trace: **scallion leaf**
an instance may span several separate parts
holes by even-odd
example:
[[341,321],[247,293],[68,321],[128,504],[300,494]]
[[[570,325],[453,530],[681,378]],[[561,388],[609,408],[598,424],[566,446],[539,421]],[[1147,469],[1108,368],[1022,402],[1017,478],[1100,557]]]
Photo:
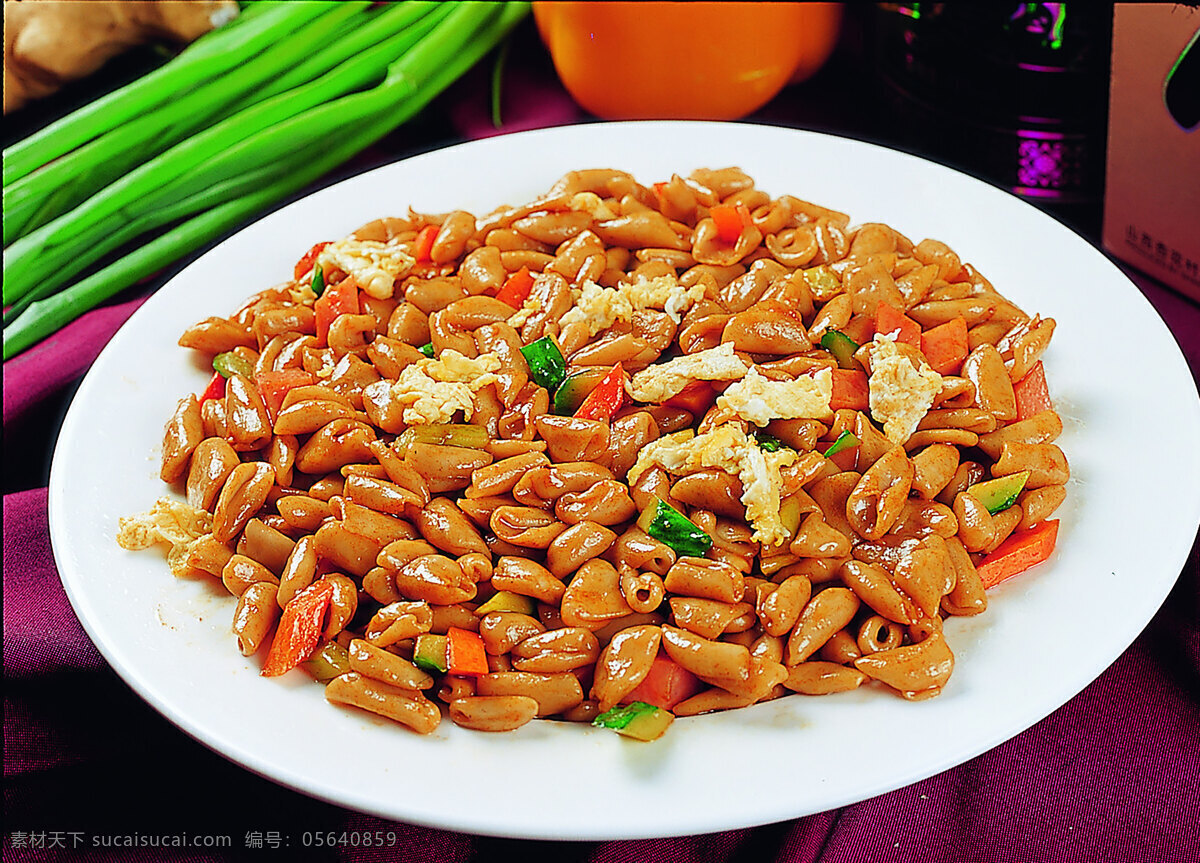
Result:
[[[417,3],[281,4],[248,17],[236,39],[211,33],[202,52],[198,43],[151,78],[165,94],[143,85],[115,93],[5,152],[6,229],[11,185],[24,178],[28,193],[53,172],[41,173],[38,159],[50,163],[121,125],[109,117],[136,118],[161,111],[164,122],[178,111],[173,106],[202,79],[207,87],[222,76],[238,76],[249,52],[278,80],[250,94],[235,81],[210,92],[223,94],[223,108],[201,129],[163,151],[138,149],[140,165],[98,190],[78,206],[16,240],[6,250],[4,265],[4,358],[12,356],[119,291],[213,241],[321,177],[410,118],[496,46],[529,11],[529,3]],[[322,49],[341,56],[330,62],[285,40],[300,25],[316,35],[318,7],[332,15],[325,39],[347,33],[346,40]],[[187,57],[184,72],[166,68]],[[29,214],[42,208],[30,197]],[[47,183],[53,193],[63,184]]]

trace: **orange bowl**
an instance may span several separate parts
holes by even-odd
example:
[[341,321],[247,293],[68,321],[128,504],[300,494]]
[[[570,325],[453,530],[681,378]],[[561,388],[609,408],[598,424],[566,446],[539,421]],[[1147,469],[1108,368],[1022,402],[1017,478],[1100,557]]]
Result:
[[533,10],[539,31],[551,54],[558,75],[571,96],[586,110],[603,119],[737,119],[753,112],[774,97],[785,85],[813,74],[832,52],[841,25],[840,3],[688,2],[533,2]]

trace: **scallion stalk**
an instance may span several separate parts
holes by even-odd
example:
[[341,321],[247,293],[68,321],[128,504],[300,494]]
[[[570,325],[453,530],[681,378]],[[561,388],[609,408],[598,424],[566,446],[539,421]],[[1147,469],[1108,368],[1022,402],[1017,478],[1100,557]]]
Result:
[[[366,52],[313,85],[290,92],[229,117],[146,162],[66,214],[19,239],[5,250],[3,302],[12,304],[33,287],[56,289],[101,256],[100,247],[115,248],[109,237],[125,223],[131,210],[145,215],[144,230],[166,223],[153,217],[154,208],[210,186],[255,164],[270,164],[321,143],[334,132],[361,122],[379,106],[361,98],[375,91],[351,91],[387,70],[386,58],[411,47],[432,32],[418,20],[417,26],[386,42],[386,52]],[[395,90],[386,80],[374,90]]]
[[[262,138],[263,150],[246,144],[243,161],[225,157],[223,149],[214,157],[225,176],[208,176],[209,187],[193,176],[189,181],[159,177],[159,190],[170,188],[157,202],[168,216],[137,214],[120,208],[143,205],[142,199],[122,200],[116,210],[144,226],[157,218],[161,225],[180,218],[185,211],[196,213],[66,289],[46,296],[53,288],[23,286],[11,323],[6,314],[3,351],[6,360],[116,293],[216,239],[312,183],[419,112],[434,97],[486,54],[528,13],[529,3],[479,4],[438,4],[453,7],[431,24],[423,15],[416,23],[425,23],[415,44],[388,65],[386,79],[374,89],[336,98],[331,113],[349,119],[340,135],[330,131],[321,141],[329,146],[278,148],[279,138]],[[254,156],[265,154],[296,157],[285,171]],[[207,209],[195,211],[196,195],[215,192],[220,201],[209,199]],[[68,260],[59,249],[46,253],[61,265]],[[294,133],[304,124],[296,121],[278,136]],[[264,10],[254,17],[264,21],[272,10]],[[103,210],[91,217],[104,223]],[[6,273],[5,303],[9,302]],[[235,197],[221,196],[236,189]],[[398,40],[388,39],[390,49]]]
[[278,41],[282,24],[316,17],[329,11],[327,3],[277,3],[241,21],[242,17],[197,39],[170,62],[107,95],[93,101],[4,150],[3,181],[5,186],[103,133],[169,102],[173,96],[215,76],[237,71],[244,58]]
[[299,26],[280,40],[247,59],[233,75],[220,76],[200,84],[163,107],[134,118],[6,186],[4,196],[4,241],[6,245],[66,212],[141,163],[210,123],[226,106],[277,76],[279,68],[295,65],[325,44],[331,28],[360,15],[369,6],[365,0],[335,4],[314,20],[295,12]]

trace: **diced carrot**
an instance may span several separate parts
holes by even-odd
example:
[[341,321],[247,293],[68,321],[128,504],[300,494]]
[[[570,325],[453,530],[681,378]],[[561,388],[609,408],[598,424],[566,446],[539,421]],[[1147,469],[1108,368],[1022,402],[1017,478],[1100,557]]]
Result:
[[521,269],[509,275],[504,284],[496,293],[495,298],[515,308],[520,309],[531,292],[534,281],[534,275],[524,265]]
[[292,368],[280,370],[265,370],[255,375],[255,381],[272,423],[277,418],[287,392],[294,387],[315,384],[315,376],[304,370]]
[[313,269],[318,256],[323,249],[331,243],[327,241],[314,244],[299,260],[294,267],[294,278],[298,279]]
[[422,227],[418,233],[415,244],[415,256],[418,262],[427,262],[431,260],[431,251],[437,236],[440,231],[440,226],[432,224]]
[[682,701],[698,693],[703,687],[703,683],[693,674],[680,666],[660,651],[653,661],[649,673],[622,701],[622,703],[641,701],[666,710],[672,710]]
[[713,220],[717,228],[718,239],[723,243],[734,244],[739,240],[744,229],[751,224],[751,215],[745,204],[739,203],[735,205],[727,204],[718,204],[710,208],[709,215]]
[[585,398],[573,416],[578,418],[594,420],[609,419],[621,406],[625,397],[624,383],[625,377],[621,363],[617,363],[600,381]]
[[295,595],[283,609],[277,629],[261,672],[263,676],[272,677],[282,675],[310,657],[321,644],[325,618],[332,599],[333,583],[323,579],[313,583]]
[[357,314],[359,310],[359,300],[357,284],[352,278],[346,278],[334,286],[327,287],[314,304],[317,343],[319,348],[326,346],[329,328],[333,321],[342,314]]
[[710,208],[709,215],[716,225],[718,237],[722,242],[734,244],[740,236],[743,227],[741,217],[734,205],[719,204]]
[[1017,405],[1017,420],[1023,420],[1043,411],[1055,409],[1049,393],[1045,377],[1043,363],[1039,360],[1021,380],[1015,383],[1013,387]]
[[877,307],[875,321],[875,334],[889,336],[898,343],[908,344],[919,349],[921,345],[921,328],[919,324],[888,303],[880,302]]
[[704,416],[716,401],[717,391],[711,382],[700,380],[693,380],[686,384],[681,392],[662,402],[666,406],[678,408],[688,411],[697,419]]
[[869,394],[868,379],[865,372],[859,369],[832,369],[832,392],[830,408],[834,410],[846,408],[854,410],[866,410],[869,406]]
[[964,318],[959,317],[921,333],[920,340],[920,348],[932,369],[942,375],[956,374],[967,356],[969,348],[967,323]]
[[201,404],[210,399],[217,398],[223,398],[225,394],[226,383],[226,379],[220,372],[214,371],[213,375],[204,389],[198,397],[198,402]]
[[488,673],[489,671],[484,644],[478,633],[457,627],[448,627],[447,632],[447,674],[464,676],[475,676]]
[[1048,520],[1029,528],[1013,533],[979,563],[976,568],[985,589],[990,588],[1009,578],[1021,573],[1033,566],[1046,560],[1055,549],[1059,520]]

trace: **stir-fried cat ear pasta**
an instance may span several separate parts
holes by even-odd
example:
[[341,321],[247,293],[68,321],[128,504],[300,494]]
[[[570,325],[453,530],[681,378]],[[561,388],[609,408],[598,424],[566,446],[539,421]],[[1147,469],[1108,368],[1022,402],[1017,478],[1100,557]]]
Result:
[[851,225],[847,215],[789,196],[771,197],[738,168],[697,171],[648,186],[617,170],[572,171],[537,200],[478,217],[463,211],[380,219],[304,254],[287,282],[256,295],[229,318],[211,317],[186,330],[179,343],[213,357],[214,377],[205,392],[184,397],[164,430],[161,478],[187,494],[122,522],[119,540],[127,549],[165,542],[174,573],[208,573],[238,598],[232,628],[243,655],[260,655],[266,677],[301,667],[325,685],[326,697],[430,733],[444,717],[478,731],[510,730],[540,716],[594,722],[646,740],[658,736],[673,717],[739,707],[797,692],[816,696],[876,682],[912,700],[935,696],[955,664],[941,621],[985,611],[987,588],[1048,558],[1069,472],[1040,362],[1056,323],[1021,311],[943,242],[915,243],[884,224]]

